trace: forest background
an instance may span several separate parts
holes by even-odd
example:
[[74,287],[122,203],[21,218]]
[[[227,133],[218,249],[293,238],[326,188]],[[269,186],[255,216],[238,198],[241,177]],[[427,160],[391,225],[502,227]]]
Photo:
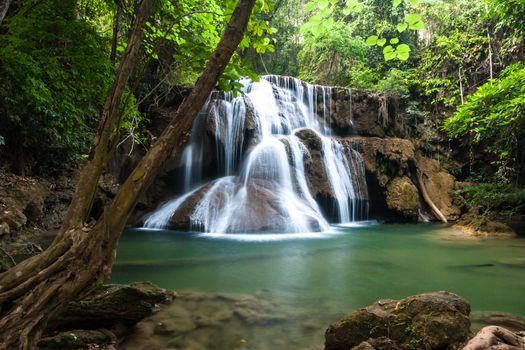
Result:
[[[478,184],[461,190],[469,205],[483,205],[488,213],[493,210],[515,213],[525,210],[525,67],[524,62],[525,2],[521,0],[476,1],[472,0],[346,0],[275,0],[271,2],[258,0],[248,27],[248,32],[219,82],[219,89],[238,90],[241,75],[257,80],[259,74],[291,75],[312,83],[370,90],[396,96],[405,113],[400,114],[408,136],[418,141],[420,148],[460,180]],[[0,8],[0,162],[3,169],[22,175],[53,176],[67,165],[81,163],[86,157],[118,62],[124,50],[137,3],[132,0],[7,0]],[[132,140],[134,147],[148,149],[152,140],[148,132],[149,112],[193,85],[219,39],[235,3],[229,0],[177,1],[159,0],[146,28],[139,60],[128,84],[121,110],[120,139]]]

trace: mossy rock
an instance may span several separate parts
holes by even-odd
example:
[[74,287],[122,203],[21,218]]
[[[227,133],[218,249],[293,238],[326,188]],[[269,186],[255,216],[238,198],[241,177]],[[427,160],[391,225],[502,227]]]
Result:
[[141,282],[128,285],[121,285],[111,284],[102,286],[87,297],[81,301],[69,303],[64,312],[49,323],[49,329],[96,329],[104,327],[109,328],[117,324],[129,325],[133,325],[144,318],[153,314],[158,304],[168,302],[173,299],[175,293],[157,287],[150,283],[146,282]]
[[351,349],[359,345],[361,349],[366,349],[370,345],[375,348],[371,339],[388,338],[393,342],[381,342],[393,349],[397,346],[401,349],[450,349],[456,344],[468,339],[470,323],[469,319],[470,307],[466,300],[452,293],[446,292],[434,292],[417,295],[400,300],[381,300],[367,307],[357,311],[332,324],[325,333],[325,350],[334,350]]
[[52,336],[46,337],[40,340],[38,344],[39,348],[44,349],[77,349],[84,348],[89,344],[106,345],[116,343],[116,336],[111,332],[107,330],[72,330],[70,331],[62,332]]

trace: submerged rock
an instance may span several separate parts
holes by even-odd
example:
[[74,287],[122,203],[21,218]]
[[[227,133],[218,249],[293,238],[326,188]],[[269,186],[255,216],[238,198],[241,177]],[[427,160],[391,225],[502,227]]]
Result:
[[521,317],[508,313],[492,311],[484,311],[482,312],[472,312],[471,317],[472,326],[470,330],[477,331],[484,327],[490,325],[503,327],[513,332],[524,331],[525,329],[525,318]]
[[[325,333],[325,350],[336,350],[351,349],[357,346],[362,349],[376,348],[374,344],[389,345],[385,347],[377,347],[377,349],[450,349],[454,346],[468,339],[470,323],[469,319],[470,307],[466,300],[452,293],[446,292],[434,292],[413,296],[400,300],[381,300],[363,309],[357,311],[332,324]],[[387,338],[391,341],[378,340],[383,337]],[[368,345],[360,344],[367,341]]]

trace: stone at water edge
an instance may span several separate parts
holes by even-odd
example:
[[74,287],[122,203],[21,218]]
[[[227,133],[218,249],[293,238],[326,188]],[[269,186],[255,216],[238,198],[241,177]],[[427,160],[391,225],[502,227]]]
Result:
[[357,346],[364,342],[378,342],[378,338],[385,337],[394,342],[395,346],[405,349],[447,349],[453,346],[466,341],[469,335],[470,319],[469,321],[470,305],[466,300],[453,293],[441,291],[421,294],[398,300],[381,300],[365,308],[358,310],[329,326],[325,334],[325,350],[347,350]]
[[39,341],[39,346],[43,348],[75,349],[84,348],[88,345],[97,344],[98,348],[105,348],[109,349],[108,344],[114,344],[141,320],[151,315],[156,311],[159,304],[171,302],[175,297],[175,293],[158,287],[148,282],[141,282],[128,285],[121,285],[113,284],[101,286],[81,301],[73,302],[68,305],[63,313],[50,320],[43,338]]

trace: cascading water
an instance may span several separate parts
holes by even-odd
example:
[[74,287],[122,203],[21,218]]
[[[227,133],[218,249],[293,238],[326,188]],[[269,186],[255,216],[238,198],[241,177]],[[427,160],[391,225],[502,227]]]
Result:
[[[232,93],[216,92],[212,93],[193,125],[191,139],[183,154],[184,195],[163,205],[145,221],[145,228],[162,228],[168,226],[173,217],[181,216],[185,218],[190,229],[216,233],[261,231],[300,232],[323,231],[330,228],[324,216],[332,217],[335,222],[346,223],[363,218],[367,204],[367,194],[363,162],[359,153],[347,144],[343,145],[332,136],[331,121],[334,105],[332,88],[307,84],[295,78],[269,75],[262,77],[259,82],[243,79],[243,94],[235,97]],[[210,158],[210,149],[214,153],[214,173],[210,183],[210,174],[206,172],[205,160]],[[314,182],[320,182],[319,178],[324,179],[325,190],[316,190]],[[348,118],[351,119],[351,100],[350,94],[347,103]],[[320,175],[311,169],[323,169]]]

